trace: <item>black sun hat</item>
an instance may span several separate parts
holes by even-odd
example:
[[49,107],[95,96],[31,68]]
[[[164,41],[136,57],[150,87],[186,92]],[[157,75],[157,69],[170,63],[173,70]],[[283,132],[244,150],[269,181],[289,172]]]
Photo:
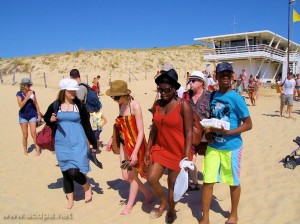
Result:
[[161,74],[155,79],[155,83],[158,85],[163,82],[161,81],[164,79],[168,79],[171,83],[175,85],[175,89],[178,90],[182,84],[178,83],[178,76],[177,72],[173,69],[168,70],[170,71],[165,71],[161,70]]

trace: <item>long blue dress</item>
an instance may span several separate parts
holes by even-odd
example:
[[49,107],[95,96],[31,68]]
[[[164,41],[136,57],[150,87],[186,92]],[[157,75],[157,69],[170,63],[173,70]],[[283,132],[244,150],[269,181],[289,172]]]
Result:
[[81,124],[80,114],[74,111],[70,111],[64,112],[60,111],[57,113],[58,123],[58,127],[55,136],[55,146],[56,156],[60,167],[63,172],[71,168],[78,168],[82,173],[86,174],[91,170],[89,164],[89,160],[87,155],[88,151],[88,145],[85,133],[83,128]]

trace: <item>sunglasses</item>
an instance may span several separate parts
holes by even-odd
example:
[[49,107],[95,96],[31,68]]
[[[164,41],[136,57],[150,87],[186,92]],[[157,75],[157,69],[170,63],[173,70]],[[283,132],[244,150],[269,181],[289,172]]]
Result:
[[111,96],[112,99],[116,101],[117,101],[122,97],[120,96]]
[[172,89],[171,87],[169,88],[157,88],[157,91],[160,93],[166,93],[164,94],[169,93],[170,93]]
[[201,80],[195,80],[197,79],[193,80],[190,80],[188,81],[194,83]]

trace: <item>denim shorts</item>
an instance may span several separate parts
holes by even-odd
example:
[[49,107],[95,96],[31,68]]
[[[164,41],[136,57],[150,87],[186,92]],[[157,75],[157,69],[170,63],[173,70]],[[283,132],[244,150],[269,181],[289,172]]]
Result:
[[32,122],[37,122],[37,117],[34,117],[28,120],[23,118],[19,117],[19,124],[27,123]]

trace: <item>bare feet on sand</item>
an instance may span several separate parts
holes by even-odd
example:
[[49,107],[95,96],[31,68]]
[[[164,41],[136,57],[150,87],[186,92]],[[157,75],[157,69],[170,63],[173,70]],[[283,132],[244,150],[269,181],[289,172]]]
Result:
[[132,208],[128,208],[126,207],[121,211],[121,215],[129,215],[131,212]]

